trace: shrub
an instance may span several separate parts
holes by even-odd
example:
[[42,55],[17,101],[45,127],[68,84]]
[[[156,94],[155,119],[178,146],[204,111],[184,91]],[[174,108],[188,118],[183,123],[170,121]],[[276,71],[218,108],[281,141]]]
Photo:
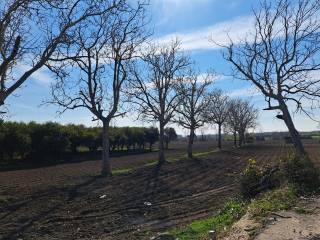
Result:
[[31,132],[32,148],[33,153],[39,157],[46,156],[55,156],[61,153],[66,151],[69,146],[69,141],[66,133],[62,131],[61,125],[49,122],[42,125],[38,125],[33,128]]
[[0,146],[1,158],[7,158],[12,159],[22,157],[22,158],[27,154],[29,153],[31,145],[31,140],[26,130],[26,128],[25,124],[21,123],[14,123],[8,122],[10,123],[2,123],[0,129]]
[[301,160],[296,154],[290,154],[281,160],[283,172],[288,182],[294,185],[299,194],[311,194],[315,192],[319,192],[320,188],[320,174],[319,169],[316,168],[310,160],[310,159],[306,157]]
[[295,204],[297,197],[295,191],[290,187],[285,187],[283,188],[282,188],[267,192],[255,199],[249,204],[249,212],[252,217],[257,218],[265,217],[269,215],[272,211],[286,210],[290,209]]
[[248,198],[253,198],[258,194],[264,191],[272,189],[280,185],[280,175],[277,174],[279,169],[278,167],[270,167],[272,166],[260,167],[258,166],[256,160],[249,158],[247,166],[241,174],[240,179],[240,186],[243,197]]

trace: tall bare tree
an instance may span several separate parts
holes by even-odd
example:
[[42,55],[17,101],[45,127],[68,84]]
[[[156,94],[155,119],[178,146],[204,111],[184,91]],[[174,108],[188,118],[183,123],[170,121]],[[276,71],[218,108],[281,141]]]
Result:
[[234,137],[234,146],[236,147],[238,146],[237,141],[237,135],[239,138],[239,146],[242,146],[245,141],[245,134],[249,129],[253,129],[256,127],[258,118],[258,111],[248,100],[238,99],[230,99],[228,105],[228,112],[226,120],[224,124],[226,129],[232,132]]
[[195,136],[195,131],[204,125],[206,121],[205,116],[203,115],[208,105],[208,100],[206,97],[208,94],[208,89],[212,81],[212,74],[200,75],[192,71],[190,71],[187,76],[186,76],[178,80],[177,90],[180,104],[178,106],[176,110],[178,114],[176,116],[174,121],[178,124],[185,128],[189,130],[189,135],[187,153],[189,158],[193,158],[193,153],[192,148]]
[[233,134],[234,142],[234,147],[237,147],[237,131],[238,133],[240,123],[239,118],[239,113],[238,108],[239,110],[240,99],[232,99],[229,101],[228,112],[228,113],[226,121],[224,124],[224,127],[227,132],[231,132]]
[[176,88],[179,78],[183,77],[187,67],[189,64],[189,59],[180,52],[180,43],[176,40],[169,45],[163,46],[152,45],[142,56],[143,61],[136,63],[134,67],[132,67],[132,79],[129,87],[130,89],[131,101],[138,106],[139,116],[145,120],[153,122],[156,121],[159,123],[159,166],[166,162],[164,151],[164,131],[165,127],[172,119],[179,104],[179,100]]
[[111,175],[111,169],[109,151],[109,129],[110,121],[114,118],[124,115],[125,113],[119,111],[119,105],[121,102],[121,90],[125,81],[127,80],[128,72],[127,64],[135,57],[139,48],[148,36],[145,27],[145,3],[139,3],[136,5],[131,5],[125,1],[118,7],[116,11],[101,15],[91,20],[92,21],[79,27],[73,44],[70,49],[64,50],[51,59],[50,69],[56,73],[58,77],[58,81],[52,87],[52,99],[51,103],[56,104],[61,107],[62,111],[80,108],[86,108],[95,116],[94,120],[98,120],[102,122],[103,128],[102,136],[103,141],[102,162],[102,175]]
[[237,44],[232,42],[226,49],[225,57],[234,67],[236,77],[242,79],[252,82],[261,92],[265,96],[268,107],[264,110],[275,110],[282,113],[277,116],[284,121],[291,135],[297,154],[301,156],[306,155],[304,147],[301,141],[299,133],[296,129],[290,113],[289,104],[292,101],[296,106],[296,110],[304,112],[310,115],[305,107],[311,102],[318,101],[320,94],[319,78],[316,73],[320,68],[320,64],[318,59],[320,47],[320,21],[319,16],[320,2],[317,0],[300,0],[296,1],[286,0],[279,0],[275,1],[262,1],[260,10],[254,12],[255,20],[255,27],[253,32],[244,40]]
[[94,0],[86,0],[82,1],[76,0],[62,0],[58,1],[48,0],[8,0],[1,2],[0,9],[0,106],[4,105],[7,98],[14,92],[34,73],[43,67],[48,61],[51,56],[58,50],[72,44],[73,39],[76,27],[81,24],[89,18],[114,10],[121,0],[104,1]]
[[226,121],[228,116],[229,108],[229,98],[228,96],[223,94],[222,90],[216,89],[209,94],[207,98],[208,105],[203,114],[209,123],[213,123],[218,125],[218,147],[220,150],[222,146],[221,142],[222,138],[221,136],[222,128],[223,125]]
[[239,115],[238,113],[239,121],[238,131],[239,137],[239,146],[241,147],[246,141],[245,135],[246,131],[250,129],[254,129],[257,125],[257,122],[259,114],[258,109],[254,107],[255,106],[248,101],[244,100],[238,102],[238,107]]

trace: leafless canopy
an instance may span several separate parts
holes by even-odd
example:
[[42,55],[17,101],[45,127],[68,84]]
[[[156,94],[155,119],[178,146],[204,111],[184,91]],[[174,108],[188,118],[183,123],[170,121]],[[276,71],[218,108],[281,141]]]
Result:
[[229,112],[229,97],[222,92],[222,90],[218,89],[214,89],[207,97],[207,106],[203,112],[202,114],[203,116],[207,121],[209,123],[218,125],[218,148],[220,148],[221,150],[222,145],[221,141],[222,141],[221,133],[222,129],[222,125],[226,122]]
[[229,97],[223,93],[224,92],[220,89],[215,89],[207,96],[208,106],[203,113],[203,114],[209,123],[210,122],[216,124],[223,124],[226,120],[228,116],[229,106]]
[[199,74],[195,72],[191,69],[186,76],[179,79],[177,87],[178,101],[180,103],[176,109],[177,114],[174,119],[174,123],[175,122],[184,128],[188,129],[190,131],[189,138],[188,155],[191,159],[192,155],[192,147],[195,135],[195,130],[201,127],[205,124],[206,120],[203,114],[208,106],[208,98],[206,98],[208,94],[210,84],[212,83],[213,78],[213,74]]
[[320,21],[319,17],[320,3],[318,0],[300,0],[296,1],[286,0],[269,1],[265,0],[261,4],[260,10],[254,12],[255,26],[254,31],[244,40],[236,43],[231,41],[230,45],[226,47],[225,58],[234,65],[235,77],[251,81],[262,93],[265,96],[268,106],[265,110],[277,110],[282,112],[284,121],[288,128],[293,139],[293,141],[299,154],[305,154],[299,135],[294,126],[288,107],[289,102],[295,103],[297,109],[309,114],[306,107],[311,104],[313,107],[318,102],[320,95],[320,79],[317,75],[320,68],[319,56],[320,44]]
[[150,121],[159,121],[165,126],[172,118],[179,104],[178,97],[176,90],[178,80],[184,76],[186,71],[186,67],[190,64],[188,58],[179,53],[180,49],[180,45],[179,41],[175,40],[169,46],[150,45],[142,57],[142,63],[138,61],[132,69],[132,80],[129,87],[131,89],[130,93],[132,102],[138,106],[140,115],[139,116],[145,120]]
[[245,134],[249,129],[253,129],[256,127],[259,114],[258,109],[257,109],[247,100],[237,99],[233,99],[229,101],[228,108],[228,114],[226,120],[224,124],[226,128],[234,134],[234,142],[236,147],[237,145],[236,138],[238,133],[239,136],[239,144],[240,146],[244,143],[245,139]]
[[178,79],[183,77],[189,64],[189,59],[179,52],[180,44],[177,40],[166,46],[151,45],[143,54],[142,61],[137,61],[135,65],[132,68],[132,79],[128,88],[130,91],[131,101],[136,104],[140,117],[148,121],[156,121],[159,123],[160,133],[160,150],[159,163],[163,163],[165,160],[163,151],[164,129],[165,125],[172,119],[179,104],[179,99],[176,91],[176,87],[178,83]]
[[118,1],[84,0],[86,1],[72,0],[68,1],[64,0],[55,1],[47,0],[10,0],[2,1],[0,8],[0,106],[3,105],[7,97],[20,87],[32,74],[44,66],[52,55],[58,50],[72,44],[76,27],[89,18],[111,10],[116,7]]
[[49,60],[51,60],[49,68],[57,74],[58,80],[52,88],[52,92],[53,100],[50,102],[56,104],[62,108],[62,111],[83,107],[89,110],[100,120],[109,122],[113,118],[124,114],[122,113],[117,114],[120,98],[120,91],[123,84],[127,78],[128,62],[134,58],[141,45],[148,36],[144,27],[146,23],[144,19],[145,4],[139,4],[136,6],[130,6],[126,2],[122,2],[115,11],[108,12],[93,18],[85,24],[78,28],[74,40],[74,44],[68,49],[64,49]]
[[207,121],[203,114],[208,106],[208,101],[209,87],[213,81],[213,74],[210,73],[206,74],[198,74],[191,70],[185,77],[179,79],[177,87],[177,91],[179,98],[179,105],[176,110],[177,114],[174,121],[178,124],[187,129],[196,129],[203,126]]
[[145,26],[145,7],[146,3],[129,4],[129,1],[121,1],[114,10],[97,16],[82,24],[78,27],[73,39],[73,44],[69,48],[63,49],[51,57],[48,66],[57,76],[57,80],[52,87],[52,99],[48,102],[58,105],[62,112],[79,108],[87,108],[94,116],[94,120],[100,120],[103,125],[103,161],[102,173],[109,176],[111,172],[109,154],[109,124],[112,119],[125,114],[119,110],[121,102],[121,92],[123,84],[128,78],[128,67],[130,62],[135,58],[140,47],[148,36]]
[[262,3],[261,10],[255,13],[255,31],[244,41],[237,45],[233,43],[228,47],[228,51],[225,56],[227,60],[233,63],[236,71],[236,76],[253,82],[266,97],[270,109],[280,109],[279,104],[272,105],[272,100],[285,101],[293,101],[296,105],[298,109],[303,110],[304,99],[313,100],[319,100],[320,93],[319,78],[316,73],[320,68],[320,64],[318,60],[320,47],[320,29],[319,10],[320,6],[319,1],[299,0],[297,6],[288,0],[278,0],[274,5],[265,1]]

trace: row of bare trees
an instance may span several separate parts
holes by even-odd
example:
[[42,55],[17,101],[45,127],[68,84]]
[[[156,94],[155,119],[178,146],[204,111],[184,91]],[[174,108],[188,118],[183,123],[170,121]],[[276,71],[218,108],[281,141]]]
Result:
[[[146,4],[142,2],[131,4],[124,0],[112,1],[71,1],[11,0],[1,10],[1,76],[0,103],[4,104],[5,99],[13,92],[36,71],[45,66],[55,74],[56,80],[52,86],[52,98],[48,102],[59,106],[61,112],[82,108],[88,109],[103,126],[103,142],[102,175],[111,175],[109,148],[109,126],[112,119],[124,115],[122,104],[127,101],[133,103],[141,118],[146,121],[158,122],[160,135],[159,142],[159,166],[166,161],[164,153],[166,138],[165,129],[168,123],[174,122],[189,130],[188,156],[192,158],[192,147],[196,130],[214,117],[208,118],[203,114],[208,106],[216,107],[221,105],[216,103],[218,92],[208,96],[208,90],[213,78],[213,74],[201,75],[192,70],[191,60],[181,52],[179,41],[174,41],[169,45],[147,44],[148,32],[145,27],[147,22],[145,18]],[[14,74],[21,65],[26,69],[21,76]],[[37,32],[28,28],[34,25],[38,26]],[[221,118],[225,118],[227,112],[221,112]],[[221,120],[217,119],[219,126],[221,137]],[[126,101],[121,97],[122,93],[126,97]],[[28,58],[32,59],[31,64]]]
[[[240,148],[245,142],[245,134],[249,129],[254,130],[258,123],[258,109],[251,104],[249,100],[239,99],[231,99],[220,90],[216,90],[209,94],[207,107],[204,112],[204,116],[207,123],[216,124],[218,128],[218,148],[221,149],[222,147],[222,128],[227,133],[232,133],[234,138],[234,145],[235,147],[239,146]],[[239,143],[237,145],[237,139],[239,139]]]
[[230,129],[235,136],[235,140],[239,135],[239,143],[240,147],[244,143],[246,130],[256,127],[258,116],[258,110],[246,100],[237,99],[231,100],[221,90],[212,88],[212,84],[215,77],[213,73],[201,74],[193,69],[195,69],[189,57],[184,54],[180,48],[180,43],[177,41],[173,41],[169,45],[152,45],[143,55],[140,59],[131,65],[131,74],[126,93],[129,97],[129,102],[134,104],[139,115],[138,118],[152,122],[158,122],[160,131],[159,144],[159,166],[165,162],[164,147],[164,129],[167,124],[174,123],[189,131],[187,153],[189,158],[193,158],[192,149],[196,130],[202,127],[206,124],[217,124],[219,137],[218,146],[221,149],[221,138],[222,126],[226,130]]
[[[4,105],[9,95],[13,94],[31,75],[45,66],[55,74],[56,80],[52,86],[52,99],[47,101],[61,107],[61,113],[69,109],[85,108],[96,117],[92,119],[103,123],[103,151],[102,172],[105,176],[111,174],[109,150],[109,126],[112,119],[124,115],[127,111],[124,107],[130,103],[130,109],[136,109],[142,119],[159,123],[160,140],[159,165],[165,163],[164,146],[165,137],[164,130],[169,122],[174,122],[189,130],[188,156],[192,156],[192,146],[196,130],[207,121],[218,125],[219,147],[221,147],[221,128],[228,129],[235,135],[239,135],[239,144],[243,144],[246,129],[254,127],[258,111],[248,102],[241,100],[230,100],[219,91],[210,91],[213,74],[200,75],[195,71],[190,59],[181,52],[179,41],[173,41],[168,46],[147,43],[149,32],[146,27],[147,23],[146,12],[147,1],[107,0],[9,0],[0,6],[0,106]],[[290,133],[297,152],[301,156],[306,154],[298,132],[294,126],[288,103],[296,103],[297,109],[309,114],[303,106],[319,100],[320,94],[319,79],[315,73],[320,69],[318,58],[320,47],[320,24],[319,17],[320,3],[316,0],[299,0],[295,2],[288,0],[276,1],[263,1],[259,11],[254,12],[255,20],[255,30],[244,40],[225,46],[225,58],[234,68],[235,77],[252,82],[266,98],[269,110],[279,110],[278,118],[284,121]]]

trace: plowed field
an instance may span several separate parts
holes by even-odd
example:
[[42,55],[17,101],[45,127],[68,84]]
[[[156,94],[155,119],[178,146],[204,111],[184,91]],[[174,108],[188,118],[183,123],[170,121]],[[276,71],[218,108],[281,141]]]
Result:
[[[289,151],[291,147],[281,143],[268,144],[262,143],[248,146],[241,149],[226,148],[222,151],[217,151],[197,156],[197,160],[185,160],[173,161],[163,166],[160,170],[152,166],[144,165],[156,159],[157,153],[151,153],[122,157],[113,159],[113,169],[135,168],[131,172],[120,174],[107,178],[98,177],[100,161],[92,161],[25,170],[0,172],[0,239],[129,239],[147,239],[156,232],[183,225],[193,220],[215,214],[227,199],[238,194],[238,176],[249,158],[255,158],[261,164],[270,164]],[[320,166],[320,144],[308,142],[306,145],[312,159]],[[167,154],[172,160],[184,154],[185,145],[180,143],[174,146],[174,150],[169,150]],[[197,152],[206,152],[212,150],[213,143],[197,143],[195,147]]]

